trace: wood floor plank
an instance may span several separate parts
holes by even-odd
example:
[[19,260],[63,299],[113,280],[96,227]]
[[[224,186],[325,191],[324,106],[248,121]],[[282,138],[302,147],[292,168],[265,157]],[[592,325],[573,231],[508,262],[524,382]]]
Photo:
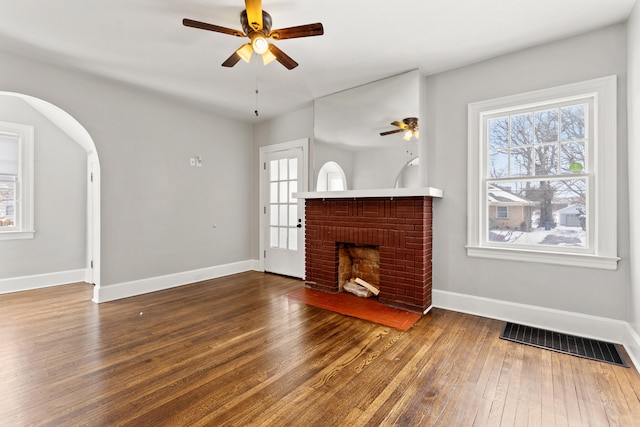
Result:
[[5,426],[267,426],[280,425],[308,427],[318,425],[381,426],[409,425],[468,426],[633,425],[640,417],[640,376],[635,368],[622,368],[498,339],[504,322],[434,308],[406,332],[290,301],[285,295],[303,285],[299,280],[255,272],[249,272],[98,305],[91,302],[93,287],[81,283],[0,296],[0,425]]

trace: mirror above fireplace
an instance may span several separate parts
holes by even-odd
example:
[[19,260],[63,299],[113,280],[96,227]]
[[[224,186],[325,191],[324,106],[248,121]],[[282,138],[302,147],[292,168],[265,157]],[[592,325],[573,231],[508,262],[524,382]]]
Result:
[[[401,187],[419,187],[421,174],[414,171],[408,174],[407,169],[419,169],[419,153],[424,152],[425,132],[417,133],[407,140],[404,132],[388,133],[399,128],[397,123],[405,123],[405,119],[418,118],[418,128],[425,127],[420,108],[423,77],[418,69],[316,99],[314,105],[313,183],[313,190],[325,191],[329,177],[319,174],[325,164],[332,162],[340,167],[342,171],[333,177],[342,176],[346,181],[342,187],[346,190],[359,190]],[[407,175],[416,178],[407,180]]]

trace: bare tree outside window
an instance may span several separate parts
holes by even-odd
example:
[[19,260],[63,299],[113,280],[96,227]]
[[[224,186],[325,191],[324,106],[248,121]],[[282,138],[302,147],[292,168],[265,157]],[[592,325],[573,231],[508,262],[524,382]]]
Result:
[[[489,194],[488,214],[489,240],[510,243],[576,246],[584,247],[586,243],[586,216],[587,196],[586,161],[588,104],[577,104],[518,113],[489,119],[487,123],[487,182]],[[497,206],[507,206],[522,211],[522,222],[518,224],[502,222],[494,215]],[[492,197],[490,188],[499,188],[502,192],[499,197],[495,190]]]

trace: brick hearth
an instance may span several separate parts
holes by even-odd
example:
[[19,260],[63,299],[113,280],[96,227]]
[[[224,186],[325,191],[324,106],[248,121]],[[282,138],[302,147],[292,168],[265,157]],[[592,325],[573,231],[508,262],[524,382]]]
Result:
[[378,246],[380,253],[380,290],[379,301],[386,305],[422,312],[431,307],[432,279],[432,197],[426,196],[410,197],[339,199],[305,199],[305,213],[306,287],[333,293],[338,292],[339,243]]

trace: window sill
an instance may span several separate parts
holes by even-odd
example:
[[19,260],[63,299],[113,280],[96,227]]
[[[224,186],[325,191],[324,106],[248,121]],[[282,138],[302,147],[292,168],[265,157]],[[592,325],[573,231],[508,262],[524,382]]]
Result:
[[561,252],[555,252],[515,249],[498,248],[478,246],[467,246],[467,256],[472,257],[516,261],[545,263],[549,264],[570,266],[612,270],[617,270],[617,264],[620,258],[616,257],[609,257],[596,255]]
[[14,240],[29,239],[33,239],[35,232],[33,231],[2,231],[0,234],[0,240]]

